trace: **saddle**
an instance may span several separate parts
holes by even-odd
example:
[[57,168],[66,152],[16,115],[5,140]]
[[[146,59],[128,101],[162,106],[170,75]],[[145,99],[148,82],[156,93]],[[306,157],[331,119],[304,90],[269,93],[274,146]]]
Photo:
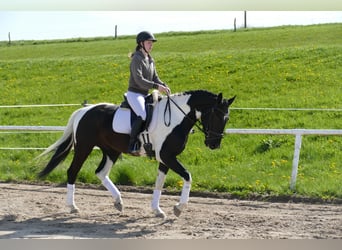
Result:
[[[142,133],[142,134],[143,142],[143,146],[148,157],[155,157],[155,153],[152,148],[153,148],[149,138],[148,128],[152,120],[152,118],[154,107],[157,101],[161,100],[161,96],[159,96],[158,91],[153,91],[153,92],[145,97],[145,101],[146,119],[139,133]],[[124,99],[122,103],[120,104],[120,108],[129,109],[131,113],[131,121],[130,119],[131,127],[133,122],[137,119],[138,115],[137,115],[129,104],[126,95],[124,95]],[[147,131],[143,133],[142,132],[144,131]]]
[[[153,112],[155,103],[156,102],[155,98],[156,98],[155,94],[153,92],[145,97],[145,101],[146,119],[144,125],[143,124],[141,132],[148,129],[149,126],[152,119]],[[125,93],[123,102],[120,104],[120,108],[122,108],[129,109],[131,113],[131,125],[136,120],[138,116],[137,115],[132,108],[128,102],[126,94]],[[157,97],[158,98],[157,100],[162,97]]]

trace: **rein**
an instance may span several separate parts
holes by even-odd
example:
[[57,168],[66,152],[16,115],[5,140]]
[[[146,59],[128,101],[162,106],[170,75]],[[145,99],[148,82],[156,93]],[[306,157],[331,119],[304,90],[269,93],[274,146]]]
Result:
[[[192,122],[193,122],[195,126],[207,136],[208,134],[205,130],[200,127],[201,124],[202,125],[203,127],[203,124],[199,120],[195,121],[189,117],[179,105],[168,95],[167,96],[167,100],[164,112],[164,122],[165,126],[169,127],[171,123],[171,106],[170,99],[174,105],[184,114],[184,116]],[[167,123],[166,119],[166,114],[168,111],[169,119]],[[198,126],[197,121],[200,123]]]

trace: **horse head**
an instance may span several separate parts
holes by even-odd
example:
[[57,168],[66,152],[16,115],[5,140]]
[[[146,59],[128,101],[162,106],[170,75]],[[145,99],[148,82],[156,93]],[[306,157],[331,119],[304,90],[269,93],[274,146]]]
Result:
[[224,130],[225,126],[229,119],[229,106],[234,102],[236,95],[232,98],[228,99],[223,99],[222,94],[223,93],[219,93],[215,99],[215,103],[202,111],[201,120],[205,134],[205,145],[211,149],[219,148],[224,134]]

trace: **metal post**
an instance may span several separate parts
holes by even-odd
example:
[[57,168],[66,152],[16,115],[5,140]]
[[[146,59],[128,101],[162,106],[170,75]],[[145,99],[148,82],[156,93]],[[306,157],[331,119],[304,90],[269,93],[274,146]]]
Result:
[[247,11],[244,11],[244,27],[246,30],[247,26]]
[[296,181],[298,170],[298,166],[299,162],[300,152],[302,140],[302,135],[303,134],[300,133],[296,134],[295,141],[294,154],[292,168],[292,173],[291,177],[290,188],[291,190],[295,190]]

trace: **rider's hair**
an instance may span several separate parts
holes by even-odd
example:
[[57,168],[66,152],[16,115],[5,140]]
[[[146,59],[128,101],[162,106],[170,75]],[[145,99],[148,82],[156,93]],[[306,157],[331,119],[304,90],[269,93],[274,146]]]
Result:
[[136,46],[135,52],[133,52],[129,52],[128,54],[128,58],[131,58],[129,59],[133,58],[134,54],[137,50],[138,52],[142,47],[140,44]]
[[135,51],[137,51],[141,49],[142,48],[141,44],[138,44],[136,47]]

